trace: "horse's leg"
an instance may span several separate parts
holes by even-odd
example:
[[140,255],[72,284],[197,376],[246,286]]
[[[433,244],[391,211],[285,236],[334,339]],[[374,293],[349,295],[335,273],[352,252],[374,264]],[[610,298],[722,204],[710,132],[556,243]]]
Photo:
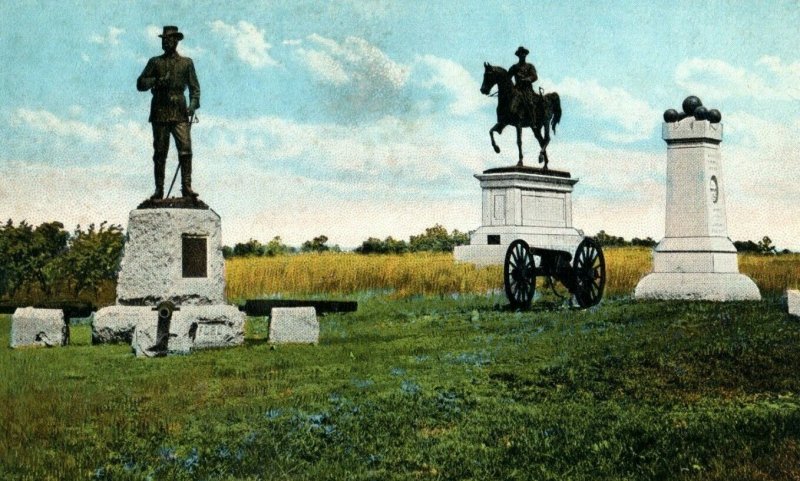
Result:
[[548,161],[548,157],[546,151],[547,146],[549,145],[550,139],[550,120],[552,117],[552,112],[548,112],[544,117],[545,121],[543,126],[545,131],[544,138],[542,139],[540,156],[540,162],[544,162],[544,169],[547,169]]
[[517,166],[522,166],[523,164],[522,141],[521,136],[522,138],[522,127],[518,125],[516,127],[517,138],[517,142],[519,154],[519,160]]
[[490,135],[491,143],[496,153],[500,153],[500,148],[496,143],[494,137],[494,131],[501,135],[503,130],[506,126],[506,124],[496,123],[490,130]]
[[536,126],[531,127],[536,138],[540,146],[540,153],[538,161],[540,163],[544,162],[543,155],[542,157],[542,152],[544,151],[542,146],[545,145],[545,141],[542,136],[540,131],[540,127]]

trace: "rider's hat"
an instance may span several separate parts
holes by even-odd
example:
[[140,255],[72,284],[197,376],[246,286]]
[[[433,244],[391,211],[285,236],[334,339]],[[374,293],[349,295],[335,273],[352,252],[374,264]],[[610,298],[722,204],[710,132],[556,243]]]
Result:
[[180,33],[177,26],[163,26],[163,33],[158,37],[162,37],[172,36],[177,37],[178,40],[183,40],[184,36],[183,33]]
[[519,57],[526,56],[530,53],[524,46],[521,46],[516,50],[515,55]]

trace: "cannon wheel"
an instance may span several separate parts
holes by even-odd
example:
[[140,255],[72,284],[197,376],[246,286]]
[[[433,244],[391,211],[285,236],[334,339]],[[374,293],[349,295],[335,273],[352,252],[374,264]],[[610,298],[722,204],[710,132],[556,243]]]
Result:
[[582,241],[577,248],[573,262],[573,270],[575,277],[575,298],[578,304],[582,308],[587,308],[599,303],[602,297],[604,289],[606,277],[606,273],[604,257],[601,247],[594,239],[586,237]]
[[507,249],[504,266],[504,284],[507,298],[512,306],[516,308],[528,308],[534,296],[536,280],[534,255],[531,254],[529,246],[524,240],[519,239],[512,242]]

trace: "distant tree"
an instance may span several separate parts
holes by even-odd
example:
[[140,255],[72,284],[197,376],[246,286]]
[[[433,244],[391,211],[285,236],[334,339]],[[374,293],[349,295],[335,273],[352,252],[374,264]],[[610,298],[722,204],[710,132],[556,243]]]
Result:
[[734,246],[738,252],[754,253],[759,254],[775,254],[777,250],[768,236],[764,236],[761,241],[757,242],[757,243],[751,240],[741,241],[733,241]]
[[436,223],[433,227],[426,228],[425,232],[419,235],[410,237],[409,244],[410,251],[415,252],[423,251],[440,252],[452,252],[455,246],[467,244],[469,240],[468,234],[462,233],[455,229],[450,235],[446,228]]
[[68,252],[62,257],[59,275],[66,278],[72,287],[73,292],[76,296],[88,289],[92,289],[95,295],[102,282],[108,280],[115,280],[119,268],[124,242],[122,226],[113,224],[109,225],[104,221],[97,227],[91,223],[86,231],[82,231],[78,225],[69,240]]
[[390,236],[383,240],[373,237],[371,237],[361,243],[363,244],[355,249],[356,252],[364,254],[396,254],[408,252],[408,244],[402,240],[396,240]]
[[595,239],[602,247],[618,247],[625,246],[626,242],[624,238],[615,236],[608,234],[603,230],[601,230],[595,235]]
[[327,245],[328,237],[324,235],[321,235],[316,237],[311,240],[304,242],[301,247],[301,252],[325,252],[329,251],[336,252],[342,251],[338,245],[331,246]]
[[36,283],[44,294],[51,294],[54,286],[59,280],[60,257],[66,252],[69,235],[63,228],[63,224],[59,222],[52,222],[44,223],[35,228],[22,220],[18,226],[14,226],[13,221],[9,219],[6,224],[0,227],[0,296],[5,295],[13,296],[17,291],[29,282]]
[[772,240],[768,236],[764,236],[758,244],[760,252],[764,254],[776,254],[776,247],[772,244]]
[[635,246],[649,247],[653,247],[657,245],[657,242],[650,237],[646,237],[645,239],[642,239],[635,237],[631,240],[630,245]]
[[276,236],[266,244],[263,248],[263,255],[270,256],[285,255],[293,252],[294,248],[290,247],[283,243],[280,236]]
[[233,256],[242,257],[257,256],[261,255],[262,250],[263,246],[260,242],[256,240],[251,238],[247,242],[243,243],[238,243],[234,245],[232,254]]

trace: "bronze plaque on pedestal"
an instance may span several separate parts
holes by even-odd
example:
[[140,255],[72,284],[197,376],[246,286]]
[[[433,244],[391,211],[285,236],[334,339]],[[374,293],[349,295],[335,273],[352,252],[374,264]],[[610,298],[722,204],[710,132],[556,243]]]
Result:
[[207,238],[202,236],[182,235],[182,277],[187,278],[202,278],[207,277]]

